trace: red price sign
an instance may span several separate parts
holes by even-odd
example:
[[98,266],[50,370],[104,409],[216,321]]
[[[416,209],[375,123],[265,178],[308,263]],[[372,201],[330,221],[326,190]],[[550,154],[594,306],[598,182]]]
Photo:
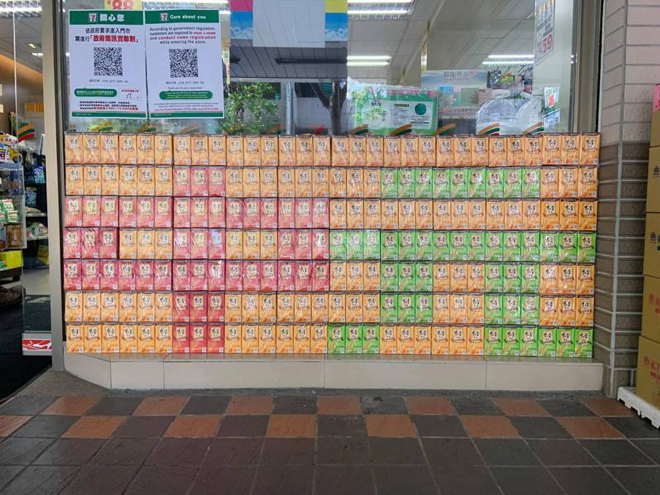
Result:
[[105,10],[142,10],[142,0],[104,0]]

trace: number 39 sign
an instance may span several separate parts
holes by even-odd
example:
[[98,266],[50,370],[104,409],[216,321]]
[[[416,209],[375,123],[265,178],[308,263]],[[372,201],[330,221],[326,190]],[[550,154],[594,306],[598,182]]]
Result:
[[554,48],[555,16],[555,0],[536,0],[535,5],[535,64],[538,64],[551,54]]
[[142,10],[142,0],[104,0],[104,5],[106,10]]

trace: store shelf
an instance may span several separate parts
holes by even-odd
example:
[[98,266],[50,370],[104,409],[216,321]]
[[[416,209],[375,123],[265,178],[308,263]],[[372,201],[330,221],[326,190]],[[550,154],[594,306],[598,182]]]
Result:
[[44,235],[46,236],[42,236],[30,238],[27,239],[28,242],[33,241],[49,240],[48,239],[48,235]]
[[407,356],[359,356],[291,355],[285,356],[263,355],[195,355],[174,354],[144,355],[108,354],[67,354],[65,356],[65,367],[71,374],[110,389],[218,389],[241,388],[277,388],[424,389],[445,390],[454,389],[477,390],[544,391],[596,391],[602,388],[603,364],[590,359],[559,359],[537,358]]
[[26,213],[26,218],[42,218],[47,217],[47,214],[45,213]]

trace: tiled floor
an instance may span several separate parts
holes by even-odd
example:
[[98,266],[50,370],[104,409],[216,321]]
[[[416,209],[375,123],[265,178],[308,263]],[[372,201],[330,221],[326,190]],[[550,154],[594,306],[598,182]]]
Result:
[[407,397],[385,394],[362,395],[287,396],[266,394],[259,396],[191,396],[169,397],[39,398],[19,397],[0,407],[0,492],[10,494],[44,493],[83,494],[142,494],[339,495],[346,494],[411,495],[564,494],[632,495],[658,493],[660,482],[660,433],[614,400],[596,397],[557,396],[521,398],[470,395]]

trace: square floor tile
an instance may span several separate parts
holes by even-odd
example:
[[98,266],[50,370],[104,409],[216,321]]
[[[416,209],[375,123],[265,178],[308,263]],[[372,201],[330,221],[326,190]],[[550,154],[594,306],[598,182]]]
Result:
[[182,415],[176,417],[167,430],[164,436],[175,438],[189,438],[212,437],[216,435],[222,417],[219,415]]
[[380,466],[375,466],[374,470],[378,495],[399,495],[404,494],[427,495],[437,495],[438,491],[433,478],[428,467],[424,466],[409,466],[405,467],[391,466],[384,467]]
[[368,436],[375,437],[415,437],[416,434],[409,416],[396,414],[370,414],[365,416]]
[[325,437],[317,439],[317,464],[369,464],[369,456],[366,438],[354,437]]
[[538,401],[547,412],[554,416],[560,417],[563,416],[575,417],[594,416],[593,412],[578,400],[576,399],[563,399],[555,398],[553,399],[542,399]]
[[505,415],[510,416],[537,417],[549,416],[549,414],[536,400],[530,399],[497,398],[493,399],[493,401]]
[[559,424],[555,418],[549,417],[509,417],[514,426],[521,434],[524,438],[571,438],[570,434]]
[[205,438],[194,439],[188,438],[183,439],[173,438],[165,438],[160,441],[153,450],[146,461],[147,465],[172,466],[189,466],[198,467],[202,462],[210,446],[211,439]]
[[527,445],[525,441],[509,439],[504,440],[500,439],[482,439],[476,438],[475,443],[482,455],[486,464],[492,466],[535,466],[540,465],[533,452]]
[[82,416],[63,434],[63,437],[72,438],[109,438],[125,420],[125,416]]
[[315,440],[310,438],[266,438],[264,445],[263,452],[260,460],[260,464],[265,465],[312,465],[314,462]]
[[483,465],[481,458],[471,439],[453,438],[440,439],[432,438],[423,438],[422,443],[428,462],[433,466],[451,467]]
[[178,495],[186,493],[196,477],[197,471],[196,467],[186,466],[178,466],[175,471],[171,467],[165,466],[144,466],[140,470],[130,484],[125,495],[150,495],[156,493],[159,495]]
[[82,465],[88,462],[104,444],[106,440],[98,439],[58,439],[45,450],[33,463],[37,465]]
[[485,467],[479,466],[457,466],[446,466],[434,467],[434,474],[440,489],[441,495],[502,495],[489,471]]
[[336,494],[349,495],[369,495],[375,493],[374,484],[370,468],[365,466],[317,466],[316,471],[316,476],[315,493],[319,495],[332,495]]
[[560,417],[556,420],[572,435],[576,438],[582,439],[597,438],[620,438],[623,436],[616,429],[599,417]]
[[563,491],[545,468],[539,467],[517,467],[513,468],[505,467],[496,467],[492,469],[493,475],[506,495],[528,495],[532,486],[534,495],[563,495]]
[[161,438],[175,417],[171,416],[132,416],[127,418],[125,422],[121,424],[114,434],[114,437],[133,438]]
[[319,415],[358,415],[362,414],[362,410],[360,398],[357,396],[319,396],[317,404]]
[[660,431],[651,424],[650,421],[637,417],[608,417],[603,419],[613,426],[627,438],[641,439],[643,438],[656,439],[660,439]]
[[39,455],[44,451],[46,447],[52,443],[52,439],[26,438],[19,438],[11,437],[4,440],[0,445],[0,465],[26,465],[31,463]]
[[449,400],[445,398],[435,397],[424,397],[413,396],[405,398],[410,415],[454,415],[457,413]]
[[541,440],[528,440],[529,445],[539,458],[543,464],[553,466],[586,466],[597,464],[591,455],[575,440],[551,439],[545,439]]
[[267,437],[291,438],[298,437],[314,437],[316,434],[316,416],[312,414],[274,414],[271,415],[267,431]]
[[222,487],[222,495],[244,495],[249,493],[256,470],[254,467],[246,467],[232,468],[224,467],[220,468],[216,467],[205,467],[200,470],[189,492],[195,495],[217,495],[219,492],[219,487]]
[[53,403],[54,398],[30,397],[15,397],[0,406],[0,415],[4,416],[15,415],[35,415],[40,413],[47,407]]
[[257,465],[262,447],[263,439],[257,438],[223,438],[212,440],[207,454],[203,462],[203,467],[216,466],[226,466]]
[[470,397],[452,397],[451,401],[456,410],[459,415],[468,415],[479,416],[483,415],[494,416],[503,414],[501,411],[490,398]]
[[465,429],[470,436],[477,437],[504,438],[518,437],[519,433],[508,418],[503,416],[461,416],[461,420]]
[[660,485],[660,468],[620,467],[608,469],[612,476],[616,479],[633,495],[645,495],[658,492]]
[[626,440],[585,440],[580,443],[603,465],[633,465],[640,466],[653,464],[653,461],[637,449],[633,444]]
[[316,418],[318,423],[317,430],[318,437],[359,437],[366,436],[366,426],[364,416],[360,415],[358,416],[340,415],[336,416],[332,415],[320,415]]
[[161,415],[170,416],[177,415],[181,410],[187,399],[186,397],[147,397],[142,401],[134,411],[133,414],[137,416],[146,416]]
[[416,415],[411,417],[417,429],[419,436],[456,437],[465,437],[467,434],[458,417],[454,416]]
[[5,495],[18,495],[44,493],[60,493],[75,475],[78,468],[70,466],[30,466],[24,470],[9,483],[1,492]]
[[317,397],[291,396],[281,396],[274,399],[274,403],[273,414],[317,414]]
[[408,410],[403,397],[391,396],[365,396],[361,398],[363,413],[366,414],[408,414]]
[[254,487],[251,493],[253,495],[306,495],[312,493],[314,470],[312,466],[262,466],[257,469],[256,476],[254,482]]
[[94,397],[61,397],[56,400],[41,413],[47,415],[56,415],[79,416],[83,415],[101,399]]
[[142,398],[132,397],[104,397],[97,403],[88,410],[87,415],[114,416],[124,416],[132,414],[137,407],[142,402]]
[[615,416],[622,417],[635,416],[634,412],[626,407],[622,402],[609,398],[584,398],[582,401],[586,406],[596,414],[600,416]]
[[270,416],[244,415],[228,415],[223,417],[217,435],[219,437],[265,437]]
[[99,465],[140,465],[146,460],[150,453],[157,443],[157,439],[110,439],[105,444],[90,461],[90,464]]
[[633,443],[648,456],[652,459],[658,464],[660,464],[660,440],[645,440],[634,440]]
[[88,465],[81,468],[71,482],[61,493],[67,495],[115,495],[123,492],[139,468],[137,465],[127,466],[108,466]]
[[0,466],[0,488],[5,486],[18,474],[25,468],[22,466]]
[[13,436],[18,437],[51,438],[57,438],[70,428],[73,423],[79,418],[71,416],[42,416],[36,416],[16,431],[14,432]]
[[31,416],[0,416],[0,437],[5,437],[10,435],[33,417]]
[[369,446],[371,454],[373,464],[386,465],[426,464],[426,462],[418,439],[414,438],[377,438],[373,437],[369,439]]
[[181,413],[186,415],[191,414],[224,414],[231,399],[231,397],[225,396],[194,396],[189,398]]
[[579,467],[575,468],[550,468],[550,472],[565,491],[569,495],[601,494],[606,495],[623,495],[627,493],[624,490],[604,469],[597,467]]
[[226,410],[226,414],[244,415],[251,414],[261,415],[270,414],[273,409],[273,398],[268,396],[240,396],[232,398]]

